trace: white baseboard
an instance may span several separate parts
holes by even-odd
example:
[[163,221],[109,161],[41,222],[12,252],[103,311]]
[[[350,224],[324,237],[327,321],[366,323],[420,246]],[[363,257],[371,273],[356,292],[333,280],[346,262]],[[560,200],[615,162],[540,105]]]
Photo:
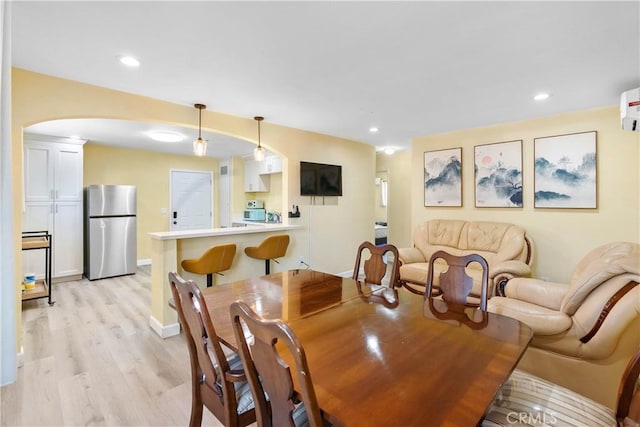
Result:
[[345,278],[351,278],[353,273],[353,270],[349,271],[347,271],[334,274],[336,275]]
[[151,265],[151,259],[138,259],[137,262],[137,266],[142,266]]
[[23,366],[24,364],[24,349],[22,345],[20,349],[20,350],[16,355],[16,366],[19,368]]
[[164,326],[155,318],[152,316],[150,316],[149,324],[152,330],[156,332],[162,339],[174,336],[180,334],[180,324],[176,323]]

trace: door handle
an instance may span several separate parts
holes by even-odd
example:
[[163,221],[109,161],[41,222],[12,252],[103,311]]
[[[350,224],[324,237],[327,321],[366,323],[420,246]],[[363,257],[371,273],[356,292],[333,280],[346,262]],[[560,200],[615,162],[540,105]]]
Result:
[[177,219],[177,211],[173,211],[173,218],[176,219]]

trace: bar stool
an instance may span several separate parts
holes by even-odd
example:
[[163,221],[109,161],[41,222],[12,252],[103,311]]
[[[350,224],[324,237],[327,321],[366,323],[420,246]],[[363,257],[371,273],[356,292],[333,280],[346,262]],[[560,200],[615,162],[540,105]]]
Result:
[[211,287],[213,283],[213,274],[223,275],[221,272],[230,269],[236,252],[236,245],[229,243],[214,246],[210,248],[200,257],[196,259],[188,259],[182,260],[181,265],[184,270],[196,274],[207,274],[207,287]]
[[274,235],[266,238],[256,247],[246,247],[244,251],[247,256],[257,259],[265,260],[265,274],[270,274],[270,261],[272,258],[275,262],[279,262],[274,258],[279,258],[284,256],[288,247],[289,241],[289,235]]

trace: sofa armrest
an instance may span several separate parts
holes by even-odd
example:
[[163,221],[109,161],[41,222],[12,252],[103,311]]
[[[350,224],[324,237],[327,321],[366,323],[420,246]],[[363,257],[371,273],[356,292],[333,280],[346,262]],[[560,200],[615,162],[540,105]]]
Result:
[[421,251],[416,248],[399,248],[398,251],[399,258],[402,264],[419,263],[423,263],[427,261],[424,257]]
[[531,270],[530,266],[523,262],[516,260],[506,260],[508,261],[503,261],[491,266],[490,277],[492,279],[499,275],[509,275],[513,278],[514,277],[529,277],[531,274]]
[[535,335],[553,335],[558,334],[567,330],[572,326],[572,321],[571,317],[562,312],[546,308],[539,305],[505,297],[494,297],[488,300],[488,311],[498,314],[517,319],[531,328]]
[[497,263],[497,264],[490,267],[490,278],[493,282],[495,289],[496,295],[504,296],[504,288],[511,279],[519,277],[529,277],[531,274],[531,267],[522,261],[514,260],[508,260]]
[[560,311],[561,304],[568,288],[567,284],[558,283],[529,278],[514,278],[508,282],[508,286],[505,286],[504,291],[506,297],[530,303],[553,310]]

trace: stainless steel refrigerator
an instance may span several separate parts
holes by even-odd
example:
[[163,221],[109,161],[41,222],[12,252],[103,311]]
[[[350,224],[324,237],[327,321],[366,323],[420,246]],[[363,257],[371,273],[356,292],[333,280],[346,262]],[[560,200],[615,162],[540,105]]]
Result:
[[91,185],[86,187],[84,196],[85,200],[85,275],[90,280],[136,273],[137,262],[136,247],[136,187],[128,185]]

